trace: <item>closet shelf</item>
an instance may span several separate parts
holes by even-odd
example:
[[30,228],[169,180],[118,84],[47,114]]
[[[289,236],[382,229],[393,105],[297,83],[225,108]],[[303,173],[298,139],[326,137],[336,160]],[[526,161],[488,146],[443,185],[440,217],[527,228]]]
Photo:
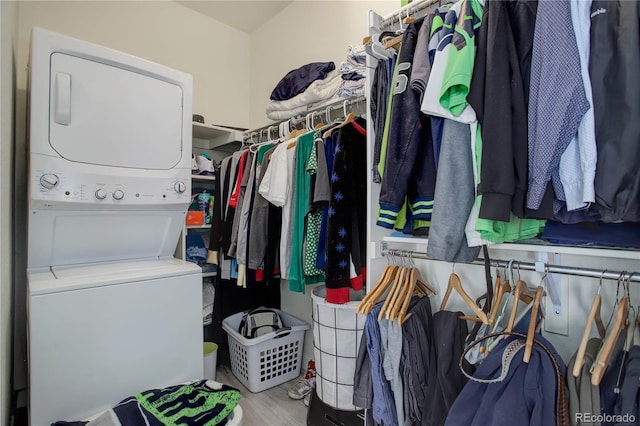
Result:
[[218,267],[215,265],[206,263],[204,264],[200,264],[199,266],[201,267],[202,271],[202,277],[205,278],[210,277],[217,276]]
[[[512,251],[554,253],[572,255],[600,257],[601,258],[614,258],[636,260],[640,260],[640,250],[613,248],[615,247],[591,246],[569,246],[552,244],[543,240],[535,239],[522,241],[517,243],[510,243],[496,244],[488,246],[489,250]],[[388,243],[393,243],[412,244],[426,246],[428,245],[428,238],[424,238],[408,236],[383,236],[382,241]]]
[[186,228],[189,229],[210,229],[212,225],[210,224],[206,224],[204,225],[186,225]]
[[193,122],[192,125],[192,138],[194,139],[192,143],[193,148],[206,149],[216,149],[230,144],[234,144],[239,146],[242,142],[243,132],[238,129],[201,123]]
[[193,175],[192,173],[192,180],[199,181],[215,181],[215,176],[201,175]]

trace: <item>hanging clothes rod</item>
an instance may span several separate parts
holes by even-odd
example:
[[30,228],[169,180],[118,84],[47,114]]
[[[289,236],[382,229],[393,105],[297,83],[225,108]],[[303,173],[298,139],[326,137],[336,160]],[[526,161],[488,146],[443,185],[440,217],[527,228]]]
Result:
[[[554,274],[559,274],[594,278],[612,280],[620,280],[636,282],[640,282],[640,273],[636,272],[603,270],[548,264],[544,264],[544,272]],[[495,259],[491,259],[491,266],[496,267],[504,268],[508,267],[510,262],[516,269],[532,271],[538,271],[536,263]],[[397,249],[382,249],[382,255],[395,256],[402,258],[403,257],[415,259],[436,260],[423,253]],[[481,257],[468,264],[480,265],[484,265],[484,261]]]
[[440,0],[425,0],[421,1],[415,1],[400,9],[394,13],[394,15],[383,20],[380,25],[380,29],[385,30],[395,26],[404,26],[401,21],[407,17],[413,17],[431,6],[438,5],[440,4]]
[[344,116],[350,112],[361,115],[366,113],[366,97],[357,97],[342,99],[338,101],[330,102],[314,108],[310,108],[304,115],[298,115],[285,120],[278,121],[262,127],[247,131],[243,135],[243,140],[245,144],[258,143],[277,138],[280,124],[288,122],[290,131],[300,127],[308,122],[313,123],[316,119],[330,122]]

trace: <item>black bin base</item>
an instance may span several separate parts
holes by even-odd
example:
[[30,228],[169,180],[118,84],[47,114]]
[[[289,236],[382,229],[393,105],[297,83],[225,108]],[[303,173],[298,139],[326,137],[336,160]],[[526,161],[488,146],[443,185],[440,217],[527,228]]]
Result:
[[336,409],[326,404],[319,398],[314,390],[311,397],[308,411],[306,424],[309,426],[364,426],[364,410],[356,411],[345,411]]

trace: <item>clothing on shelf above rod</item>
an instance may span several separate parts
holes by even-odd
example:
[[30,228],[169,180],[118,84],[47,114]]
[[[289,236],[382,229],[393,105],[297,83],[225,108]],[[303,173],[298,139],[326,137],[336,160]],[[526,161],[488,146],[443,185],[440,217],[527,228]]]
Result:
[[288,123],[289,127],[289,131],[306,127],[312,127],[323,120],[330,122],[346,116],[350,112],[356,115],[362,115],[366,113],[366,99],[363,95],[362,97],[346,98],[326,104],[320,105],[315,108],[310,108],[305,115],[292,117],[288,119],[277,122],[251,130],[245,132],[243,136],[243,143],[248,144],[259,143],[274,139],[278,137],[279,127],[284,123]]
[[[587,268],[580,268],[560,265],[544,264],[544,273],[559,274],[612,280],[619,281],[617,280],[636,282],[640,282],[640,272],[602,270]],[[525,262],[495,259],[491,259],[491,266],[495,267],[504,268],[508,267],[510,262],[515,265],[516,269],[531,271],[536,271],[536,264],[531,262]],[[423,253],[412,251],[393,249],[382,249],[382,255],[405,257],[415,259],[436,260]],[[484,260],[480,258],[470,263],[476,265],[484,265]]]

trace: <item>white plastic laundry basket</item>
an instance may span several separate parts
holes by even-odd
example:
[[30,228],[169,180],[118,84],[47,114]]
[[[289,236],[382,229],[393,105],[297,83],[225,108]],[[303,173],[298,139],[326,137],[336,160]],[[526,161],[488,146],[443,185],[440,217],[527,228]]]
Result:
[[351,291],[350,298],[351,302],[344,304],[334,304],[325,302],[326,288],[323,284],[312,290],[313,308],[313,326],[314,350],[316,369],[316,393],[321,400],[332,407],[341,410],[355,411],[361,409],[353,405],[353,397],[354,377],[357,354],[365,324],[366,316],[357,314],[355,310],[364,293]]
[[224,319],[222,325],[228,336],[229,348],[232,371],[238,380],[252,392],[259,392],[298,377],[300,371],[304,342],[305,330],[309,329],[309,325],[300,319],[281,311],[277,310],[285,327],[277,331],[265,334],[251,339],[243,337],[238,331],[243,312],[238,313]]

